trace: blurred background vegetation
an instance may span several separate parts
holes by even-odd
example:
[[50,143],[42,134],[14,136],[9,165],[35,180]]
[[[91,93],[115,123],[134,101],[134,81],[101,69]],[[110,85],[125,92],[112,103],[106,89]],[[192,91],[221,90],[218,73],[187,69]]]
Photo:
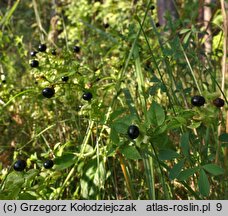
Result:
[[[5,199],[161,199],[228,199],[227,182],[227,148],[228,138],[227,104],[221,109],[214,108],[212,100],[220,96],[227,102],[227,1],[199,0],[156,1],[134,0],[64,0],[38,0],[26,1],[0,0],[0,169],[1,185],[0,198]],[[27,159],[29,173],[17,173],[12,170],[12,163],[19,158]],[[141,133],[140,139],[135,142],[127,138],[126,133],[127,127],[133,123],[139,126]],[[190,100],[194,94],[204,95],[208,104],[201,109],[192,108]],[[52,85],[55,89],[55,97],[49,100],[41,95],[42,88]],[[56,162],[53,170],[45,170],[42,166],[42,160],[50,158]],[[42,42],[49,47],[45,53],[40,52],[34,57],[30,56],[30,51],[36,51]],[[93,99],[91,103],[81,100],[83,91],[93,92]],[[205,174],[202,167],[208,164],[216,165],[214,173],[209,171],[212,176]],[[148,116],[151,112],[158,113],[157,118],[165,116],[163,122],[154,122]],[[39,68],[31,68],[29,64],[33,58],[39,60]],[[72,48],[76,45],[80,47],[80,53],[74,53]],[[68,76],[70,80],[66,83],[61,81],[61,76]],[[57,55],[52,55],[51,50],[56,50]],[[178,181],[178,174],[184,171],[182,175]],[[18,189],[11,187],[12,182]],[[184,144],[188,145],[183,152]],[[16,182],[15,177],[21,180]]]

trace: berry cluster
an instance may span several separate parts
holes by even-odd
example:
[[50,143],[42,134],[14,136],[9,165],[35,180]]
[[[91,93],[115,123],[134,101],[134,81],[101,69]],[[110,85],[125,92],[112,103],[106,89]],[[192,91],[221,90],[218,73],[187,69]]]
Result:
[[[128,128],[127,133],[130,139],[134,139],[138,138],[140,133],[139,128],[135,125],[130,125]],[[205,103],[206,102],[204,97],[199,95],[196,95],[192,97],[191,100],[192,105],[195,106],[200,107],[204,105]],[[223,107],[225,103],[223,99],[219,98],[217,98],[213,100],[213,104],[217,107],[219,108]]]
[[[50,86],[52,87],[47,87],[42,90],[42,95],[46,98],[52,98],[55,94],[55,92],[54,85]],[[47,49],[47,48],[46,44],[39,44],[37,51],[34,51],[34,50],[30,52],[30,56],[32,57],[36,57],[37,53],[41,52],[45,53]],[[91,100],[93,96],[91,92],[84,92],[82,96],[82,100],[83,99],[86,101],[91,101]],[[32,59],[30,62],[30,66],[33,68],[38,68],[39,66],[39,61],[35,59]],[[80,46],[75,45],[72,49],[73,52],[76,53],[80,53],[81,49]],[[69,78],[68,76],[62,76],[61,78],[62,82],[68,82]],[[56,50],[52,49],[51,52],[52,55],[57,55]]]
[[[206,102],[204,97],[199,95],[196,95],[191,98],[191,103],[194,107],[195,106],[199,107],[204,105],[205,103]],[[214,107],[215,106],[219,108],[223,107],[225,103],[223,99],[219,98],[217,98],[213,100]]]
[[[46,52],[47,47],[46,44],[39,44],[38,47],[38,51],[34,51],[34,50],[30,52],[30,56],[32,57],[36,57],[37,53],[40,52]],[[36,68],[39,67],[39,61],[35,59],[32,59],[30,63],[30,65],[32,68]]]
[[[21,159],[20,159],[16,161],[13,166],[14,170],[20,172],[24,170],[26,168],[27,164],[25,160]],[[47,160],[43,163],[43,167],[46,169],[51,169],[54,165],[54,164],[53,160],[47,159],[49,160]]]

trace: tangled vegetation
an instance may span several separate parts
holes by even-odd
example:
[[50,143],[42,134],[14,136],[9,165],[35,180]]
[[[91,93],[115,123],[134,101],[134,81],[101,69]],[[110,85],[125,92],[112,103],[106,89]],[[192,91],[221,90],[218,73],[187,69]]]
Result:
[[206,53],[204,46],[204,37],[206,33],[199,24],[197,18],[198,1],[178,1],[179,19],[174,20],[167,14],[167,25],[158,26],[155,1],[119,1],[111,0],[97,1],[93,0],[59,1],[55,4],[45,0],[19,1],[0,2],[0,164],[0,199],[170,199],[228,199],[228,164],[227,83],[221,73],[223,69],[222,58],[225,51],[223,47],[225,39],[221,6],[212,5],[214,11],[212,22],[212,53]]

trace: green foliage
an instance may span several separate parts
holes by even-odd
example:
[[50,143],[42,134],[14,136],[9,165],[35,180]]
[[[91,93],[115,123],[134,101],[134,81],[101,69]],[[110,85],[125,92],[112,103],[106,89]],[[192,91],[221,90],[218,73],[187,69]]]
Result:
[[201,169],[200,172],[198,181],[198,185],[200,193],[204,196],[208,196],[210,191],[210,186],[207,175],[206,175],[205,171]]
[[[199,6],[198,1],[187,1],[180,5],[180,19],[176,20],[167,19],[167,25],[157,28],[155,24],[158,18],[149,8],[154,1],[92,1],[87,0],[67,1],[56,4],[44,1],[18,1],[8,5],[4,2],[0,8],[0,190],[0,199],[153,199],[228,199],[228,193],[224,192],[227,187],[227,151],[228,135],[225,131],[227,106],[227,91],[222,92],[220,84],[222,77],[220,72],[223,38],[221,9],[214,7],[212,26],[216,33],[212,35],[213,49],[210,55],[205,52],[203,39],[205,32],[200,26],[197,20]],[[21,172],[13,171],[12,164],[19,158],[27,158],[27,168]],[[195,95],[202,95],[206,102],[202,107],[192,107],[191,98]],[[130,139],[128,135],[129,125],[137,125],[140,131],[137,139]],[[212,101],[222,94],[226,103],[223,108],[215,107]],[[44,88],[54,88],[54,97],[46,98],[41,94]],[[39,52],[30,57],[30,51],[37,51],[40,43],[48,45],[46,52]],[[83,92],[90,92],[94,96],[88,102],[82,99]],[[55,163],[51,169],[45,169],[42,164],[49,159]],[[39,61],[39,67],[30,67],[31,60]],[[74,52],[74,46],[79,46],[80,50]],[[66,81],[62,80],[63,75],[70,78]]]

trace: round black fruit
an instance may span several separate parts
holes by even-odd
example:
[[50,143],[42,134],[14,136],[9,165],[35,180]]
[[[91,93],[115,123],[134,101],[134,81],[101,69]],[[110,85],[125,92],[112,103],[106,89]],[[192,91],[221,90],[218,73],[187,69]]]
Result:
[[30,56],[35,57],[38,52],[36,51],[31,51],[30,54]]
[[80,47],[79,46],[75,46],[74,45],[73,50],[75,53],[79,53],[80,51]]
[[109,26],[109,23],[104,23],[103,25],[105,29],[109,28],[110,24]]
[[132,139],[136,139],[139,135],[140,132],[138,127],[134,125],[130,125],[127,132],[129,137]]
[[90,101],[92,98],[93,97],[91,92],[85,92],[84,94],[83,92],[82,98],[87,101]]
[[158,22],[154,25],[158,28],[160,27],[160,23]]
[[51,169],[53,167],[54,163],[52,160],[49,159],[47,160],[43,163],[44,168],[47,169]]
[[52,50],[51,53],[52,55],[56,55],[56,53],[57,55],[56,50]]
[[203,96],[197,95],[195,97],[194,95],[191,99],[191,102],[193,106],[195,106],[199,107],[204,105],[205,103],[205,98]]
[[151,5],[150,10],[154,10],[155,8],[155,6],[153,5]]
[[64,76],[61,78],[63,82],[67,82],[69,79],[69,77],[68,76]]
[[27,165],[25,160],[19,160],[21,159],[18,160],[15,162],[13,167],[15,171],[22,171],[26,168],[26,164]]
[[30,66],[34,68],[38,67],[39,65],[39,61],[33,59],[30,63]]
[[46,89],[45,87],[42,91],[43,96],[47,98],[50,98],[54,96],[55,92],[54,88],[48,87]]
[[224,106],[225,103],[223,99],[219,98],[217,98],[213,100],[213,104],[217,107],[219,108]]
[[44,44],[39,44],[38,49],[40,52],[45,52],[47,48],[48,47]]

